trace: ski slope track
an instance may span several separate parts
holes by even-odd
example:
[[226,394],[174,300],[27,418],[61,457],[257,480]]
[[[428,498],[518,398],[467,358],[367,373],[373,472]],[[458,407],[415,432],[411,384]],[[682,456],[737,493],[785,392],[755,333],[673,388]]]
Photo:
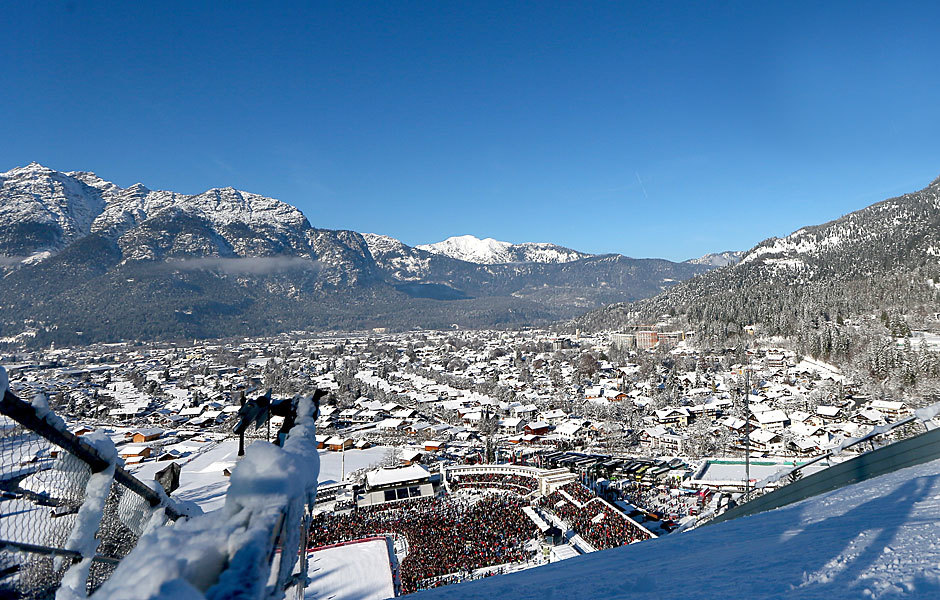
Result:
[[784,508],[630,546],[596,553],[510,575],[422,592],[421,599],[437,598],[590,599],[694,598],[698,600],[741,598],[857,599],[862,598],[940,598],[940,459],[817,496]]

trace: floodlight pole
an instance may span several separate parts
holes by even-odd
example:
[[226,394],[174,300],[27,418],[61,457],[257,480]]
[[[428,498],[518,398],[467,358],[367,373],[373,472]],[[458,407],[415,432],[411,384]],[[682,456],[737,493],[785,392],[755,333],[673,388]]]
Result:
[[[746,383],[745,388],[745,409],[746,423],[745,428],[747,434],[745,444],[746,458],[745,462],[746,466],[745,499],[749,493],[750,487],[750,420],[751,412],[749,406],[750,384],[750,371],[747,364],[745,368]],[[747,354],[745,354],[745,359],[747,362]]]

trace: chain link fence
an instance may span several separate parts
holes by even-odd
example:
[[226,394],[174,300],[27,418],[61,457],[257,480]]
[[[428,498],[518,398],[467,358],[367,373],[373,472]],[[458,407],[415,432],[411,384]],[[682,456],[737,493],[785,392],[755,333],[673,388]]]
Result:
[[[6,389],[0,398],[0,599],[51,599],[67,587],[71,597],[90,595],[107,599],[115,589],[129,589],[145,575],[153,580],[180,578],[172,569],[153,568],[155,564],[195,563],[199,568],[181,570],[210,599],[238,597],[255,598],[302,597],[307,581],[306,547],[311,507],[315,501],[319,458],[316,449],[315,422],[321,390],[302,398],[254,404],[286,418],[279,437],[273,430],[270,437],[281,445],[261,444],[249,451],[231,477],[240,481],[233,502],[243,507],[231,514],[223,510],[191,517],[186,528],[170,528],[145,538],[145,533],[183,516],[156,483],[151,487],[131,476],[120,465],[113,444],[101,433],[75,434],[41,401],[26,403]],[[267,425],[253,428],[252,434],[267,437]],[[226,554],[226,561],[204,560],[204,556],[215,556]],[[251,422],[263,421],[252,412]]]
[[[50,418],[40,410],[7,391],[0,403],[0,591],[10,597],[39,600],[54,597],[67,570],[84,557],[80,549],[81,527],[87,527],[79,517],[93,474],[107,472],[112,463],[102,457],[95,447],[65,429],[53,414]],[[135,546],[161,504],[161,498],[158,493],[117,466],[107,489],[102,511],[95,515],[97,550],[90,564],[86,580],[86,593],[92,593],[107,580],[117,565]],[[182,516],[171,508],[163,507],[167,518]]]

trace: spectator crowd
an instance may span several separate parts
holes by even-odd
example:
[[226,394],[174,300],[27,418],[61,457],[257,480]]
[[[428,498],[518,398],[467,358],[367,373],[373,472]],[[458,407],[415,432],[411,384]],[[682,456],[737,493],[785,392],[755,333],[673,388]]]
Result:
[[525,495],[535,491],[537,487],[537,482],[536,478],[515,474],[509,474],[490,473],[486,474],[466,474],[456,475],[451,482],[451,487],[455,489],[468,488],[496,488],[510,491]]
[[489,493],[481,497],[466,498],[449,495],[355,509],[347,514],[322,514],[315,517],[310,530],[310,546],[315,547],[389,533],[405,537],[409,551],[400,564],[402,594],[473,577],[470,572],[485,567],[529,561],[535,553],[525,549],[525,544],[536,536],[537,528],[521,509],[527,504],[513,494]]
[[539,501],[540,506],[552,512],[571,527],[585,540],[598,550],[610,548],[648,539],[649,534],[637,526],[620,512],[599,498],[577,481],[564,485]]

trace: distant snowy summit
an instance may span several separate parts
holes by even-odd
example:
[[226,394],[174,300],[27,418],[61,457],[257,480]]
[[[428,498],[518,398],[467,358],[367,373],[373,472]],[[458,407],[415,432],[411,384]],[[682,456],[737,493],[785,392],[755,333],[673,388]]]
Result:
[[468,262],[480,264],[494,264],[527,262],[532,263],[566,263],[594,256],[550,243],[540,243],[532,242],[515,244],[490,238],[480,239],[472,235],[463,235],[449,238],[438,243],[415,246],[418,249]]
[[685,263],[717,267],[715,268],[736,264],[741,261],[746,253],[745,251],[723,251],[725,252],[710,253],[698,258],[686,260]]

